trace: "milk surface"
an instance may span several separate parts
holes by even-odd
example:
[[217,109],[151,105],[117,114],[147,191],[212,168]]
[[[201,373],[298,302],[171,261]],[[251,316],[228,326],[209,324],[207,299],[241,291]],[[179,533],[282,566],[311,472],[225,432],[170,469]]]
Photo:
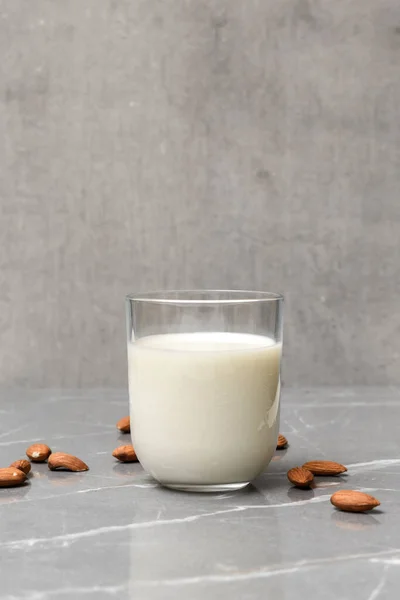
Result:
[[270,461],[275,450],[279,424],[280,368],[281,346],[269,338],[255,335],[214,332],[200,333],[154,335],[142,338],[128,346],[129,386],[132,440],[141,464],[154,478],[167,485],[214,485],[250,481],[263,471]]

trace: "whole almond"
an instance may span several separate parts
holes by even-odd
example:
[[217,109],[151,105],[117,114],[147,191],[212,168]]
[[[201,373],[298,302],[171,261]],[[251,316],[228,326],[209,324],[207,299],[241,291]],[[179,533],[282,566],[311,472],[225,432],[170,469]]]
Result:
[[130,431],[130,418],[129,416],[125,416],[119,420],[116,426],[122,433],[129,433]]
[[38,443],[32,445],[26,450],[26,454],[32,462],[45,462],[52,452],[49,446],[45,444]]
[[27,478],[26,474],[21,470],[17,468],[13,467],[6,468],[0,468],[0,487],[12,487],[23,484]]
[[124,445],[115,449],[112,454],[115,458],[122,462],[137,462],[138,460],[134,449],[132,445]]
[[333,494],[330,500],[335,507],[343,511],[352,512],[362,512],[371,510],[380,505],[380,501],[375,498],[374,497],[363,492],[351,490],[340,490]]
[[56,452],[51,454],[48,461],[48,466],[50,470],[62,469],[75,472],[87,471],[89,468],[82,460],[75,456],[62,452]]
[[308,470],[302,467],[294,467],[288,471],[287,476],[290,482],[297,487],[305,489],[310,487],[311,483],[312,483],[314,478],[312,473]]
[[21,460],[14,461],[10,466],[11,467],[16,468],[22,471],[27,475],[31,470],[31,463],[25,459],[21,459]]
[[286,448],[288,444],[286,437],[279,433],[278,438],[276,449],[278,449],[278,450]]
[[330,461],[320,460],[310,461],[302,465],[302,467],[311,471],[315,475],[329,476],[334,475],[338,475],[347,471],[347,468],[343,465],[339,463]]

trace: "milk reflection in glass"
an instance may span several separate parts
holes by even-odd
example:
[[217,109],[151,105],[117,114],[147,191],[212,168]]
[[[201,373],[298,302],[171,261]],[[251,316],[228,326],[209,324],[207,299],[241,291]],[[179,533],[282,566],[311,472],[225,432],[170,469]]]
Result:
[[248,482],[261,473],[271,460],[276,446],[279,423],[280,367],[281,345],[270,338],[256,335],[214,332],[167,334],[144,337],[128,345],[129,381],[132,440],[142,466],[153,476],[166,485],[179,487],[179,483],[202,485]]

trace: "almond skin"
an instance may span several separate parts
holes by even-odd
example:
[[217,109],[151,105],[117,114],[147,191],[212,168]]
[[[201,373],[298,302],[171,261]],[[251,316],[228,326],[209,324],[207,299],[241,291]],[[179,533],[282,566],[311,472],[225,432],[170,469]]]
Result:
[[130,431],[130,418],[129,416],[125,416],[119,420],[116,426],[122,433],[129,433]]
[[115,458],[122,462],[137,462],[138,460],[134,449],[132,445],[124,445],[115,449],[112,454]]
[[12,467],[6,468],[0,468],[0,487],[12,487],[17,486],[22,484],[26,481],[27,477],[25,473],[19,469]]
[[281,434],[279,434],[276,448],[278,450],[286,448],[288,444],[286,437]]
[[10,466],[12,468],[16,468],[22,471],[27,475],[31,470],[31,463],[25,459],[21,459],[21,460],[14,461]]
[[301,466],[306,469],[315,475],[329,476],[334,475],[338,475],[343,473],[347,471],[347,468],[343,465],[339,463],[330,461],[320,460],[310,461]]
[[294,467],[288,471],[287,476],[290,482],[297,487],[304,489],[309,488],[314,479],[313,474],[308,470],[303,467]]
[[375,498],[374,497],[363,492],[351,490],[341,490],[334,493],[331,497],[330,501],[335,507],[343,511],[352,512],[362,512],[371,510],[380,505],[380,501]]
[[80,472],[89,470],[89,468],[82,460],[75,456],[62,452],[56,452],[52,453],[48,461],[48,466],[50,470],[62,469],[75,472]]
[[26,451],[26,454],[32,462],[45,462],[50,455],[52,451],[51,451],[50,447],[45,444],[38,444],[40,443],[31,445]]

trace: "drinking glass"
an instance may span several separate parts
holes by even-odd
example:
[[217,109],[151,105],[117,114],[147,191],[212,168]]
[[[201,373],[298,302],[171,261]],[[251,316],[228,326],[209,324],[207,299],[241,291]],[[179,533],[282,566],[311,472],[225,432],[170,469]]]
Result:
[[275,451],[279,426],[280,385],[283,297],[277,293],[233,290],[191,290],[128,295],[126,300],[129,389],[132,443],[143,468],[161,484],[170,488],[188,491],[226,491],[243,488],[267,467]]

